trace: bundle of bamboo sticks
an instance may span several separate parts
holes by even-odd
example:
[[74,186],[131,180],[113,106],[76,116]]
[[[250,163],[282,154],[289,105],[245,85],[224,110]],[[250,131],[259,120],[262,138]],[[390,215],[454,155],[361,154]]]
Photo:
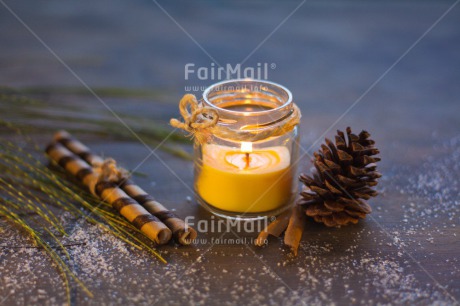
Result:
[[50,159],[62,167],[88,188],[91,193],[109,204],[137,228],[153,241],[159,244],[167,244],[173,236],[175,241],[183,245],[189,245],[197,236],[197,232],[174,213],[169,210],[129,179],[126,171],[118,167],[113,159],[104,159],[91,152],[89,148],[65,131],[59,131],[55,135],[53,140],[45,150]]

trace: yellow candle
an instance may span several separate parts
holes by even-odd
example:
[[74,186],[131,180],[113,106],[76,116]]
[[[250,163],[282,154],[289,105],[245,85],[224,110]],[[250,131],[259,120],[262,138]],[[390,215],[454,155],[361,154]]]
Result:
[[252,151],[252,144],[243,142],[241,148],[234,148],[213,144],[207,144],[203,146],[202,168],[196,181],[196,188],[201,198],[211,205],[219,209],[233,212],[250,213],[267,212],[278,208],[286,204],[290,200],[292,192],[292,172],[290,168],[290,152],[286,147],[282,146],[269,147]]

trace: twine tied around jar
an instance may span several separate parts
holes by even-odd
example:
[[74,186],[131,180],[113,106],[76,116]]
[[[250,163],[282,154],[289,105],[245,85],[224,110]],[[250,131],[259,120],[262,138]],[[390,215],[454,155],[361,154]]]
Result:
[[190,133],[191,136],[196,138],[200,143],[204,143],[209,139],[211,131],[217,124],[219,117],[216,111],[209,107],[204,107],[198,103],[198,102],[194,94],[185,94],[179,103],[179,110],[185,122],[182,122],[174,118],[170,120],[170,123],[173,127],[182,129]]
[[253,142],[271,137],[283,135],[291,130],[300,123],[301,113],[298,107],[294,104],[291,112],[286,116],[277,120],[272,124],[262,126],[252,125],[245,126],[239,129],[232,129],[226,126],[218,124],[219,120],[219,116],[216,110],[210,107],[206,107],[199,103],[194,94],[185,94],[179,103],[179,109],[184,121],[173,118],[170,121],[171,126],[187,131],[193,137],[201,144],[206,143],[210,138],[212,134],[222,138],[227,138],[239,141]]

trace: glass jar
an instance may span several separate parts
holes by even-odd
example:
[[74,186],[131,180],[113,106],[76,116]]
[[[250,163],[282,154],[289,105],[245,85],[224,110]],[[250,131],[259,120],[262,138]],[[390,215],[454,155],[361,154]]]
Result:
[[[195,139],[194,150],[195,169],[194,186],[198,202],[209,211],[221,217],[246,220],[259,219],[280,214],[292,205],[297,193],[296,167],[298,155],[298,120],[301,114],[293,102],[291,92],[281,85],[267,81],[247,79],[237,79],[217,83],[207,88],[203,94],[202,106],[213,109],[218,115],[219,119],[215,131],[227,131],[223,133],[213,131],[204,144]],[[297,123],[293,122],[293,116],[297,112]]]

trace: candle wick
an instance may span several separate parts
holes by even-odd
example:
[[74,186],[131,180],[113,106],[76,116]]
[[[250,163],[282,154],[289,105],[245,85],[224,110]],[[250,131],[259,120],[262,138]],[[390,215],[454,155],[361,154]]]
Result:
[[246,152],[245,155],[245,160],[246,164],[245,169],[249,168],[250,164],[250,157],[249,153]]

